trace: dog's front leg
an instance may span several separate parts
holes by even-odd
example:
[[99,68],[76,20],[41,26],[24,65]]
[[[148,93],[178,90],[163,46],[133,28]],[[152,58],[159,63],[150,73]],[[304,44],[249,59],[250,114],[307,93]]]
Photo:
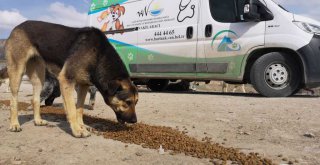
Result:
[[86,127],[83,121],[83,111],[84,111],[83,109],[86,96],[89,86],[87,85],[78,85],[77,96],[77,120],[80,125],[82,128],[86,128]]
[[77,116],[77,112],[76,107],[73,96],[73,93],[75,89],[75,83],[70,82],[70,80],[67,80],[65,76],[65,72],[63,70],[59,75],[58,79],[59,79],[61,93],[62,93],[64,104],[65,107],[64,108],[66,112],[68,121],[70,123],[71,131],[72,129],[72,134],[76,137],[86,137],[90,136],[90,133],[86,130],[88,129],[84,128],[79,124]]

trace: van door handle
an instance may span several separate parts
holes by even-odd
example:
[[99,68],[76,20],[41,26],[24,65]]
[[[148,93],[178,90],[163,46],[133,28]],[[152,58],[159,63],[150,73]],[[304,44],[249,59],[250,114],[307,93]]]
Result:
[[192,39],[193,37],[193,27],[191,26],[187,28],[187,32],[186,33],[187,39]]
[[205,37],[211,37],[212,35],[212,26],[213,25],[210,24],[206,25],[205,30]]

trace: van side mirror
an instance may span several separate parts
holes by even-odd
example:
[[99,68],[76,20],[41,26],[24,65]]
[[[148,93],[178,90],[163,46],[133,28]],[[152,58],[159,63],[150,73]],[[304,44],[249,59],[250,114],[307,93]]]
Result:
[[252,20],[252,22],[256,22],[260,21],[260,17],[261,17],[258,11],[259,1],[257,0],[246,0],[244,6],[244,20],[251,22]]
[[245,21],[252,22],[256,22],[263,21],[272,20],[274,17],[271,11],[264,5],[258,0],[245,0],[244,9],[244,13],[243,17]]

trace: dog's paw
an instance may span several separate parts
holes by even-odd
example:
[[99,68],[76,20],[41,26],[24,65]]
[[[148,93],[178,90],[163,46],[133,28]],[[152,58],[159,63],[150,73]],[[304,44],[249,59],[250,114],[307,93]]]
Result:
[[20,124],[11,124],[9,128],[9,131],[14,132],[18,132],[22,131],[21,126],[20,128]]
[[35,126],[44,126],[48,125],[48,121],[40,119],[41,120],[35,120],[34,122]]
[[85,128],[83,129],[81,129],[76,131],[72,131],[73,135],[74,136],[78,138],[83,138],[91,136],[90,132]]

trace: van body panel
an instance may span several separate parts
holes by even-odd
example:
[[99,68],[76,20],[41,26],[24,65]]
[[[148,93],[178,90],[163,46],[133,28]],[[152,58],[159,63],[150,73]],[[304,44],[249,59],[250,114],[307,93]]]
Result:
[[287,48],[296,51],[302,47],[307,45],[311,40],[313,36],[313,34],[307,33],[302,30],[299,28],[293,23],[294,19],[293,14],[286,11],[277,6],[278,5],[271,1],[266,1],[268,7],[274,15],[274,19],[266,22],[266,29],[265,46],[268,47],[272,47]]

